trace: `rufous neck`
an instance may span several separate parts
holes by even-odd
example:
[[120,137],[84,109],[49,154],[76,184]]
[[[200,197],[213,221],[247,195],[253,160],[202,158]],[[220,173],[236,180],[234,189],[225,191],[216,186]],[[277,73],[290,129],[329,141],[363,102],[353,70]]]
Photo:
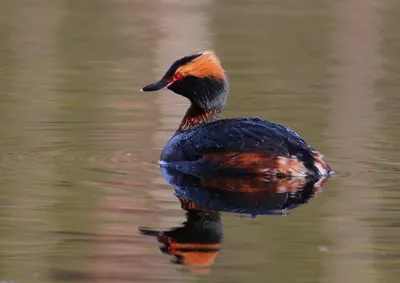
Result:
[[221,112],[222,108],[213,108],[209,110],[204,110],[195,104],[192,103],[190,107],[188,109],[177,131],[185,131],[191,129],[200,125],[212,122],[218,120]]

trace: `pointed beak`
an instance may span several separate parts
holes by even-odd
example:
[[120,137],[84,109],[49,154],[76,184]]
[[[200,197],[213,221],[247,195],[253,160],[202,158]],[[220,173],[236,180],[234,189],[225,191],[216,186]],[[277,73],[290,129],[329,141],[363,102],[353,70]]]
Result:
[[152,84],[146,86],[141,89],[141,91],[156,91],[166,87],[170,84],[170,82],[164,79],[162,79]]

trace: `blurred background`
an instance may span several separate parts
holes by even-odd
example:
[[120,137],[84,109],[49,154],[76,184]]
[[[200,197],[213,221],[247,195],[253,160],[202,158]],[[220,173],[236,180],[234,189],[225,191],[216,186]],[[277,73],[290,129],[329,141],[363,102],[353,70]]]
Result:
[[[400,195],[399,190],[400,148],[400,2],[396,0],[246,0],[183,0],[1,0],[0,5],[0,282],[213,282],[361,282],[366,283],[397,282],[400,275]],[[161,149],[175,131],[188,105],[186,100],[170,92],[142,93],[139,89],[161,77],[174,60],[205,49],[214,49],[219,56],[230,78],[231,90],[224,117],[259,116],[289,126],[298,132],[314,147],[323,153],[336,173],[316,199],[285,216],[260,216],[254,219],[230,213],[222,214],[224,237],[221,252],[209,270],[200,274],[188,268],[170,263],[171,258],[161,253],[154,238],[141,236],[137,229],[143,225],[165,229],[180,225],[185,219],[185,213],[159,171],[157,163]]]

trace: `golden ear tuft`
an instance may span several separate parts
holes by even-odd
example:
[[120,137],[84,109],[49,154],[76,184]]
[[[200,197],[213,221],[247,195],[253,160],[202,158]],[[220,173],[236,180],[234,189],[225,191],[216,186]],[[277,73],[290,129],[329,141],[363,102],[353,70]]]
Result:
[[202,78],[207,77],[213,77],[221,79],[226,79],[225,73],[223,69],[219,59],[213,51],[206,50],[201,55],[190,62],[188,64],[184,65],[177,69],[177,72],[181,72],[186,76],[190,75]]

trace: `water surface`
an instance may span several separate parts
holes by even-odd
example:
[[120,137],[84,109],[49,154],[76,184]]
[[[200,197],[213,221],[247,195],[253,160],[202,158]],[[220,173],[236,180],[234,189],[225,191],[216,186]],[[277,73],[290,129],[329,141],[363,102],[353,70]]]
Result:
[[[394,0],[253,1],[144,1],[114,0],[82,1],[75,0],[5,1],[0,4],[0,279],[16,282],[310,282],[397,282],[400,275],[399,181],[400,155],[399,151],[400,61],[398,54],[400,43],[400,5]],[[147,226],[161,231],[180,226],[186,218],[172,187],[167,184],[157,165],[160,150],[177,127],[188,105],[186,100],[167,91],[143,93],[138,89],[160,77],[175,59],[205,49],[214,49],[220,57],[231,81],[231,90],[224,117],[258,116],[290,126],[323,153],[336,173],[313,200],[284,216],[269,215],[252,218],[235,213],[221,212],[224,238],[214,264],[202,271],[171,263],[172,257],[161,253],[154,238],[142,235],[138,228]]]

